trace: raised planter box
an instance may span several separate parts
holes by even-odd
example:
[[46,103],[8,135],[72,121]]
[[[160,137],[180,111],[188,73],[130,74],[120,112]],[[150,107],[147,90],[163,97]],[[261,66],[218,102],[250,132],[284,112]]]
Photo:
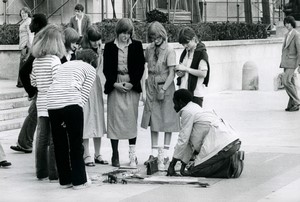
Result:
[[[281,56],[281,49],[283,41],[283,38],[272,38],[268,39],[248,40],[217,41],[205,41],[209,58],[211,70],[208,92],[216,92],[226,90],[242,90],[242,72],[243,66],[248,60],[253,62],[257,65],[259,80],[259,90],[274,90],[274,78],[283,71],[279,67]],[[20,52],[17,45],[11,45],[7,46],[0,46],[0,59],[1,63],[0,68],[0,79],[9,79],[16,80],[19,66],[19,62]],[[170,43],[176,51],[177,61],[179,61],[179,57],[183,49],[182,45],[175,43]],[[143,44],[144,48],[149,44]]]

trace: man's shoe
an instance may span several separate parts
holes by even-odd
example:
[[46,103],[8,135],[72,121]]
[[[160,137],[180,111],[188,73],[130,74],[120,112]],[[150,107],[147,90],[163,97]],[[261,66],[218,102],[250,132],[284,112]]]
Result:
[[12,150],[26,153],[32,153],[32,150],[27,150],[22,148],[17,145],[18,146],[12,146],[10,147]]
[[244,164],[243,159],[244,161],[244,151],[238,151],[231,157],[232,159],[233,171],[232,178],[236,178],[240,177],[241,174],[243,170]]
[[5,160],[0,162],[0,167],[6,167],[11,166],[11,163]]
[[299,111],[299,107],[296,105],[292,106],[291,109],[290,107],[288,111],[290,112]]

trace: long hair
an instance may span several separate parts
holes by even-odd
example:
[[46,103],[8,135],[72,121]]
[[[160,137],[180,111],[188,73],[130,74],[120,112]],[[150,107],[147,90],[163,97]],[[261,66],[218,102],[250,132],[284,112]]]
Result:
[[66,51],[65,46],[63,41],[63,37],[62,30],[56,25],[52,24],[48,25],[39,32],[38,33],[34,39],[32,49],[32,54],[35,58],[39,58],[44,56],[47,55],[55,55],[61,58],[66,54]]
[[151,38],[156,37],[162,37],[163,41],[167,41],[167,34],[166,30],[162,24],[156,21],[155,21],[151,23],[148,28],[148,40],[151,41]]
[[67,50],[71,50],[71,45],[72,43],[76,43],[79,39],[80,37],[78,33],[77,34],[76,30],[70,27],[69,27],[64,30],[64,36],[65,42],[64,42],[66,49]]
[[22,17],[21,14],[22,10],[23,11],[28,14],[28,17],[31,17],[32,15],[31,11],[28,7],[24,7],[20,10],[19,14],[21,18]]
[[96,25],[92,25],[88,27],[86,32],[81,43],[81,47],[84,49],[86,49],[91,48],[90,41],[97,41],[101,39],[102,38],[101,33],[99,29]]

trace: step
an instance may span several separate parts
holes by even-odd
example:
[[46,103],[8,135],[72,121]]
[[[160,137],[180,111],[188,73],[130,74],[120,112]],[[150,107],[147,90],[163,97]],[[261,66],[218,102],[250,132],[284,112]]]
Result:
[[27,97],[22,97],[18,98],[4,100],[0,100],[0,110],[14,109],[15,108],[28,107],[30,105],[30,101],[28,101]]
[[0,121],[10,120],[13,119],[20,118],[24,117],[28,115],[28,107],[24,107],[20,108],[5,110],[1,110],[0,113]]
[[19,118],[10,120],[0,121],[0,132],[11,130],[17,129],[21,128],[24,121],[25,117],[21,117],[23,118]]
[[27,93],[23,90],[25,89],[15,89],[10,92],[0,92],[0,100],[4,100],[17,98],[26,97],[27,95]]

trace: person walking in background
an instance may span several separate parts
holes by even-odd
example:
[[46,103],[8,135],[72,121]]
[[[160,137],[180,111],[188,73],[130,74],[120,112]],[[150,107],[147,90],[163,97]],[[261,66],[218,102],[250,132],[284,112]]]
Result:
[[300,37],[299,33],[295,30],[296,26],[296,22],[293,16],[287,16],[284,20],[284,26],[286,27],[288,31],[289,32],[285,34],[284,44],[283,42],[282,50],[282,54],[281,59],[280,68],[284,68],[284,71],[282,79],[283,84],[287,93],[289,97],[289,99],[287,107],[285,110],[290,112],[299,110],[300,101],[298,95],[297,89],[295,83],[294,73],[296,68],[300,66]]
[[83,107],[88,100],[91,89],[96,75],[96,71],[93,66],[89,65],[97,60],[98,56],[94,51],[90,49],[76,51],[76,56],[77,60],[70,61],[63,64],[61,66],[54,75],[53,82],[48,91],[47,98],[47,104],[55,149],[55,154],[59,176],[59,182],[62,188],[68,188],[73,186],[74,189],[88,188],[87,178],[83,156],[84,149],[82,143],[84,117],[83,112]]
[[[86,34],[84,35],[83,40],[81,44],[81,49],[92,49],[98,56],[98,60],[95,60],[93,65],[96,70],[96,77],[87,102],[84,106],[84,127],[83,138],[84,154],[85,166],[95,166],[94,162],[98,164],[108,164],[108,162],[102,158],[100,153],[101,143],[101,137],[103,137],[106,132],[104,113],[104,103],[103,99],[102,86],[100,77],[101,45],[101,33],[96,25],[91,25],[87,30]],[[89,150],[89,138],[93,138],[94,148],[94,161],[91,157]]]
[[6,156],[3,148],[1,144],[1,141],[0,144],[0,167],[6,167],[11,166],[11,162],[9,162],[6,160]]
[[84,10],[84,8],[82,4],[76,4],[75,9],[75,16],[74,16],[71,18],[68,26],[75,29],[78,33],[80,37],[80,41],[82,39],[83,35],[85,35],[87,28],[91,25],[91,21],[89,17],[83,12]]
[[175,171],[176,162],[181,161],[181,166],[180,173],[184,176],[223,178],[238,178],[242,173],[244,165],[244,151],[239,151],[241,143],[237,135],[230,126],[225,123],[222,118],[218,117],[214,112],[205,110],[197,104],[193,102],[193,96],[191,92],[186,89],[179,89],[174,94],[173,102],[175,111],[179,113],[181,118],[181,128],[175,148],[173,158],[169,165],[167,176],[174,176],[178,175]]
[[185,48],[180,57],[179,65],[175,67],[176,73],[178,77],[177,81],[177,85],[179,85],[179,88],[188,89],[193,95],[193,101],[198,104],[202,107],[203,103],[203,99],[205,92],[205,88],[208,84],[209,80],[209,66],[208,57],[205,45],[199,41],[193,29],[189,27],[185,27],[180,30],[179,35],[179,42]]
[[35,58],[31,75],[31,85],[38,88],[37,102],[38,124],[36,142],[36,173],[38,179],[43,179],[49,177],[50,180],[58,180],[55,160],[54,151],[54,147],[52,139],[51,131],[50,122],[48,115],[47,106],[47,93],[50,86],[53,80],[52,78],[55,74],[61,63],[60,58],[67,54],[66,53],[61,29],[57,26],[51,24],[46,26],[43,30],[39,32],[34,40],[32,50],[32,54]]
[[[20,15],[22,19],[22,20],[19,27],[19,48],[21,51],[20,62],[19,67],[19,71],[21,69],[29,54],[29,49],[31,48],[33,40],[33,34],[30,29],[29,26],[31,22],[31,12],[29,8],[27,7],[23,7],[20,11]],[[23,87],[23,85],[20,79],[20,76],[18,75],[17,85],[15,86],[19,87]]]
[[[158,22],[152,22],[148,29],[148,38],[151,43],[145,50],[145,56],[148,67],[148,77],[145,82],[145,90],[143,90],[143,97],[146,97],[143,115],[142,118],[141,127],[146,129],[150,125],[151,135],[151,139],[152,155],[150,155],[149,160],[153,159],[154,157],[158,155],[158,164],[159,170],[165,170],[165,165],[169,158],[164,159],[164,152],[167,157],[171,141],[172,132],[179,132],[179,117],[173,109],[172,97],[175,90],[174,79],[175,74],[174,69],[176,65],[176,57],[174,49],[168,45],[167,38],[167,33],[163,25]],[[158,144],[159,132],[164,132],[164,145],[163,150]]]
[[[28,110],[28,114],[24,121],[18,136],[17,144],[10,147],[12,150],[27,153],[32,153],[32,146],[34,135],[36,129],[37,123],[37,111],[36,106],[37,88],[32,86],[31,87],[30,74],[32,70],[32,65],[35,58],[30,53],[30,55],[19,72],[20,78],[24,87],[24,88],[28,95],[28,99],[32,102],[31,103]],[[30,29],[32,33],[36,34],[43,28],[47,25],[47,17],[43,14],[34,14],[30,25]]]
[[136,167],[138,162],[136,157],[135,148],[137,136],[137,127],[138,109],[140,94],[142,90],[141,87],[141,79],[143,75],[145,61],[143,51],[142,42],[132,39],[134,28],[132,21],[126,18],[122,18],[117,22],[115,30],[117,36],[113,41],[106,43],[103,55],[103,72],[106,78],[104,94],[108,94],[107,105],[107,137],[111,139],[112,153],[112,166],[118,167],[120,166],[118,149],[118,144],[120,139],[129,139],[129,151],[130,167]]

